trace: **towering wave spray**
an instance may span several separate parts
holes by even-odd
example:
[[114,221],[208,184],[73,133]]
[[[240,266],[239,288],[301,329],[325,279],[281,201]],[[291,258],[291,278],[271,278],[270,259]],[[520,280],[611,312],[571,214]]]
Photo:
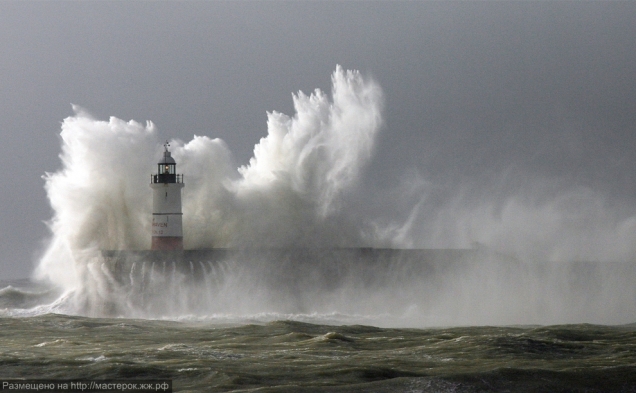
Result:
[[[249,164],[236,169],[231,166],[231,154],[223,141],[197,135],[188,143],[172,142],[172,152],[187,180],[187,187],[183,199],[185,248],[317,246],[358,246],[366,241],[354,219],[343,213],[344,196],[352,189],[372,154],[375,138],[382,124],[382,93],[379,86],[356,71],[346,71],[338,66],[332,77],[332,97],[318,90],[308,96],[300,92],[292,97],[296,113],[293,117],[276,112],[268,113],[268,135],[257,144]],[[149,122],[145,125],[132,121],[126,122],[113,117],[108,121],[95,120],[81,108],[74,106],[75,115],[64,120],[62,127],[62,169],[44,176],[46,189],[54,214],[49,223],[52,239],[35,272],[36,278],[48,280],[68,290],[76,298],[100,291],[101,267],[93,262],[103,250],[133,250],[148,249],[150,245],[151,194],[145,181],[154,165],[159,147],[154,125]],[[112,297],[109,293],[96,293],[102,297]]]
[[253,159],[235,173],[229,164],[230,153],[222,142],[204,137],[196,137],[173,154],[188,177],[188,189],[184,196],[184,220],[186,248],[253,246],[359,246],[363,241],[359,229],[343,212],[343,197],[356,183],[362,170],[371,157],[376,136],[381,126],[382,93],[378,85],[354,71],[344,71],[338,66],[332,77],[332,100],[319,89],[309,96],[300,92],[293,97],[296,114],[292,117],[276,112],[268,113],[268,135],[255,146]]
[[95,120],[82,108],[74,106],[75,115],[64,120],[61,133],[62,145],[62,167],[59,171],[45,174],[45,186],[54,214],[48,224],[52,234],[50,243],[35,272],[37,278],[46,278],[67,288],[81,285],[80,279],[87,259],[104,249],[139,249],[150,248],[149,232],[151,208],[145,179],[154,160],[155,150],[155,127],[149,121],[145,126],[134,121],[126,122],[112,116],[108,122]]

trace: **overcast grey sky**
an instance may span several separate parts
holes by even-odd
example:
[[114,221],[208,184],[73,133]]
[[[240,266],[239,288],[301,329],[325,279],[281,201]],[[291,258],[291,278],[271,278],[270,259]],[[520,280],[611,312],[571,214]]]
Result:
[[[0,3],[0,162],[3,169],[0,175],[0,279],[27,276],[48,232],[43,222],[51,217],[41,175],[59,169],[60,122],[72,114],[71,103],[84,107],[99,119],[153,120],[162,138],[191,139],[194,134],[222,138],[233,152],[238,165],[248,163],[254,144],[266,135],[266,111],[274,110],[293,115],[291,92],[330,89],[330,76],[337,64],[373,77],[385,92],[385,126],[363,185],[369,195],[387,194],[409,175],[435,185],[439,202],[469,188],[472,195],[489,195],[495,199],[517,192],[537,179],[557,183],[559,187],[582,187],[598,191],[627,215],[636,212],[636,39],[636,2],[121,2],[40,2],[4,1]],[[369,196],[369,209],[379,208]]]

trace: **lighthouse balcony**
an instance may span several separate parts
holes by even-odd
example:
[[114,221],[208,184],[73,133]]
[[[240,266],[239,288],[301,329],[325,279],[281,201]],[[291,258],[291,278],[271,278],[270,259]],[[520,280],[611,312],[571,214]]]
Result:
[[164,174],[159,174],[151,175],[151,183],[183,183],[184,181],[184,176],[183,174],[179,174],[163,173]]

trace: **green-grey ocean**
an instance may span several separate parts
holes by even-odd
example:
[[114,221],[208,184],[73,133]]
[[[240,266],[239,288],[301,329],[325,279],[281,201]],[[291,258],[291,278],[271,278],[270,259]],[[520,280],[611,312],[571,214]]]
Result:
[[632,392],[636,391],[636,325],[604,326],[586,324],[532,327],[457,327],[426,329],[381,328],[361,325],[337,326],[285,320],[227,326],[199,321],[182,322],[149,320],[93,318],[48,314],[30,317],[4,317],[0,319],[0,379],[128,379],[133,380],[172,379],[174,391],[209,392],[311,392]]
[[311,257],[303,253],[294,257],[256,253],[251,256],[214,261],[181,261],[138,259],[136,254],[93,260],[86,266],[82,287],[61,289],[25,280],[0,283],[0,380],[170,380],[176,392],[636,392],[636,294],[634,284],[636,263],[524,263],[512,260],[487,258],[473,252],[344,251]]

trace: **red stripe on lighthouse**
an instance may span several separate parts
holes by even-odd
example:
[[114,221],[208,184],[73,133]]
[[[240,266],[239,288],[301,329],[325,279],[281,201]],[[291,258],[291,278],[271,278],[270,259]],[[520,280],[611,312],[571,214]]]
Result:
[[173,250],[183,250],[183,237],[152,237],[151,249],[154,250],[170,251]]

